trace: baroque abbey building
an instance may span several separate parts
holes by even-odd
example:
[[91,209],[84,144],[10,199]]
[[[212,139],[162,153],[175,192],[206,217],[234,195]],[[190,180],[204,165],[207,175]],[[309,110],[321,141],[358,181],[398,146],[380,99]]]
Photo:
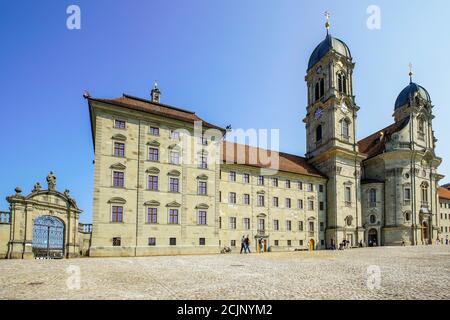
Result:
[[350,246],[366,245],[424,245],[448,238],[450,213],[442,213],[450,207],[450,190],[438,186],[443,176],[437,172],[442,160],[435,153],[436,140],[433,129],[433,105],[426,89],[411,80],[399,94],[394,106],[392,124],[361,140],[357,140],[357,115],[359,111],[353,88],[353,73],[355,65],[348,46],[342,41],[329,35],[327,23],[327,36],[311,53],[305,79],[308,91],[306,112],[304,119],[307,141],[306,157],[265,150],[224,140],[227,130],[202,120],[193,112],[160,103],[161,93],[156,85],[149,100],[126,95],[116,99],[98,99],[87,95],[95,153],[93,225],[90,256],[138,256],[160,254],[218,253],[224,246],[239,251],[242,237],[249,235],[251,250],[311,250],[338,247],[345,239]]

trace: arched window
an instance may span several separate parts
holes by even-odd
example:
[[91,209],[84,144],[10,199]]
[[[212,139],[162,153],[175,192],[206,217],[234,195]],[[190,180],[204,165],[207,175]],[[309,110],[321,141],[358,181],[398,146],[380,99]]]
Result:
[[417,120],[419,121],[418,124],[418,131],[423,133],[424,131],[424,120],[422,119]]
[[316,142],[318,142],[322,140],[322,126],[320,125],[318,125],[316,129]]
[[320,97],[323,97],[325,93],[324,84],[324,79],[323,77],[320,81]]
[[426,183],[422,183],[421,188],[421,197],[422,205],[428,205],[428,184]]
[[349,133],[350,132],[349,129],[350,124],[349,120],[345,119],[342,122],[342,133],[343,139],[344,139],[348,140],[350,136]]
[[376,189],[373,188],[369,190],[369,202],[371,207],[375,207],[376,206],[377,196]]
[[341,73],[338,73],[337,77],[338,83],[338,91],[346,94],[347,92],[347,79],[345,75]]
[[319,100],[320,98],[320,86],[318,81],[315,86],[315,101]]

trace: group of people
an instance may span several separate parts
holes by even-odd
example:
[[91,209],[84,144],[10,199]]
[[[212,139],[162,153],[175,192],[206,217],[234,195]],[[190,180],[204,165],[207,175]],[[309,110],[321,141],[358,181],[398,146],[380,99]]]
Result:
[[250,240],[248,234],[247,236],[243,236],[241,240],[241,246],[240,253],[242,254],[244,250],[244,254],[249,253],[251,253],[250,248]]

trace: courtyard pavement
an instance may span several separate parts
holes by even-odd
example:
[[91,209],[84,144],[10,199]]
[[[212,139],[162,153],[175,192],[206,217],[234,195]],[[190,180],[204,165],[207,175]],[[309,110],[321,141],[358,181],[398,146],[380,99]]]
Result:
[[88,258],[65,260],[0,260],[0,299],[352,299],[450,299],[450,245],[419,247],[383,247],[331,251],[272,253],[243,255],[233,254],[193,256],[174,256],[123,258]]

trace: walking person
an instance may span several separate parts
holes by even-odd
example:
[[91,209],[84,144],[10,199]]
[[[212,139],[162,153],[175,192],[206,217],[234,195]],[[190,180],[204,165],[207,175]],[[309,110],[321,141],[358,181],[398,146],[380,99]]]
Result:
[[243,249],[245,254],[245,236],[242,236],[241,243],[240,255],[241,254],[242,254]]
[[247,235],[244,241],[245,246],[245,250],[249,252],[247,253],[251,253],[250,248],[250,244],[249,235]]

